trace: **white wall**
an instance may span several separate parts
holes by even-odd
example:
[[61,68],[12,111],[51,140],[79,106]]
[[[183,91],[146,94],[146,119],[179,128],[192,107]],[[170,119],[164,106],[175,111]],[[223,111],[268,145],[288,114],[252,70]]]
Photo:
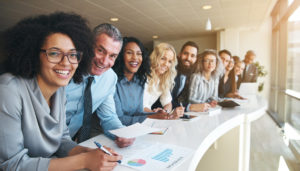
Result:
[[205,49],[216,49],[216,44],[217,39],[216,38],[216,34],[208,34],[210,35],[205,35],[197,37],[190,37],[182,39],[176,40],[169,39],[161,40],[155,40],[154,43],[153,47],[154,47],[158,44],[162,42],[165,42],[170,44],[173,45],[176,51],[176,53],[179,53],[181,49],[181,48],[185,42],[189,41],[193,41],[198,44],[199,48],[199,52],[198,53],[202,52]]
[[264,21],[260,27],[255,29],[235,28],[228,29],[220,31],[215,34],[204,35],[197,37],[193,37],[176,40],[167,39],[165,40],[154,40],[154,46],[161,42],[165,42],[169,43],[174,46],[177,53],[179,52],[182,46],[185,42],[190,40],[196,42],[199,46],[199,53],[205,49],[218,49],[216,50],[226,49],[232,52],[233,55],[237,55],[243,60],[245,55],[248,50],[254,50],[257,55],[256,61],[259,61],[260,64],[264,66],[268,73],[266,77],[257,79],[260,81],[264,81],[264,89],[261,94],[267,99],[268,99],[270,91],[270,79],[271,57],[271,41],[272,35],[271,18],[269,18],[265,21]]

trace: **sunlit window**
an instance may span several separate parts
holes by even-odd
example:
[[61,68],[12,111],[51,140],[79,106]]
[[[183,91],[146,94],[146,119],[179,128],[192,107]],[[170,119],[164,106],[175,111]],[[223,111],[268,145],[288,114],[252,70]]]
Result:
[[286,93],[289,97],[286,98],[287,106],[287,117],[289,124],[290,124],[295,128],[299,130],[300,130],[300,108],[299,104],[300,84],[300,79],[299,75],[300,71],[300,20],[300,7],[298,7],[289,18],[288,21],[288,40],[287,53],[288,51],[287,58],[287,78],[286,82],[287,84],[287,89]]
[[299,8],[289,17],[288,21],[291,22],[296,21],[300,21],[300,8]]
[[290,89],[300,92],[300,79],[299,75],[300,71],[300,24],[300,8],[299,8],[289,17],[288,28],[288,42],[287,71],[287,88]]
[[290,6],[294,1],[295,0],[288,0],[288,6]]

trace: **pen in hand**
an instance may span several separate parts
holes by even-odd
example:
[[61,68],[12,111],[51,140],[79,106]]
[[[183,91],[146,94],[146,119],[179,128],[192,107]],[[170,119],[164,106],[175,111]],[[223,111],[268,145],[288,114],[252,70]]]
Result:
[[[190,119],[191,118],[190,115],[185,114],[184,113],[182,117],[179,118],[184,119]],[[183,107],[183,105],[181,101],[180,103],[180,107]]]
[[[94,140],[95,145],[105,153],[109,155],[112,155],[108,150],[99,143],[95,141]],[[121,160],[116,161],[120,164],[121,164]]]

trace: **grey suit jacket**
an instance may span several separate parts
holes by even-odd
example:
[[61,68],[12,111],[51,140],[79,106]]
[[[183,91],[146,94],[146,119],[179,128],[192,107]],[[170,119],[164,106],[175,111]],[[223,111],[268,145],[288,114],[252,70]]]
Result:
[[253,64],[249,64],[247,71],[245,66],[245,71],[243,72],[242,81],[243,82],[256,82],[257,80],[258,71],[256,66],[252,63]]

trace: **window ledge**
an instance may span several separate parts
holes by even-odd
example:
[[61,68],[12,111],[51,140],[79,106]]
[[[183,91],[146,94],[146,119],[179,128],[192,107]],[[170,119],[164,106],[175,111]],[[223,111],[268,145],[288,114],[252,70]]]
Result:
[[287,89],[285,90],[285,94],[298,100],[300,100],[300,92],[298,92],[293,90]]

